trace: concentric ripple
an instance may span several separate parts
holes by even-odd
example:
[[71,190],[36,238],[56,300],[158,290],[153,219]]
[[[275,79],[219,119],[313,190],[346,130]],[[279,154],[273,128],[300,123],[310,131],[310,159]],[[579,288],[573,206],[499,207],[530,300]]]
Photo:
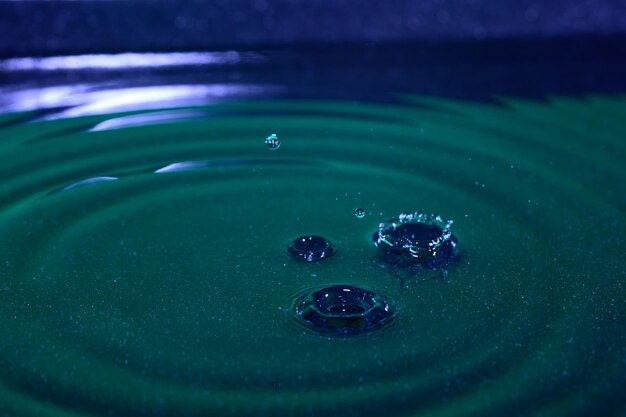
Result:
[[[624,244],[626,97],[534,100],[501,99],[498,104],[480,104],[422,97],[402,97],[398,104],[293,101],[241,102],[204,107],[151,111],[34,121],[35,113],[0,115],[0,254],[0,414],[13,416],[400,415],[456,416],[617,415],[621,410],[626,363],[623,248]],[[380,266],[371,237],[379,224],[397,216],[403,209],[445,214],[451,218],[464,255],[449,266],[449,281],[434,280],[404,288]],[[357,288],[376,288],[402,307],[394,324],[372,337],[342,338],[314,337],[291,324],[290,297],[307,289],[327,287],[344,281]],[[332,239],[338,253],[328,262],[287,262],[284,245],[304,231]],[[263,140],[274,131],[285,145],[270,152]],[[354,216],[357,206],[368,216]]]

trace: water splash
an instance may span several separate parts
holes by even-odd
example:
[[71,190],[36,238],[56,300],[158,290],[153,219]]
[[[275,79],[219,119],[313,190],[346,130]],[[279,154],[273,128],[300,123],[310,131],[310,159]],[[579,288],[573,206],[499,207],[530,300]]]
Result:
[[425,269],[439,271],[442,276],[447,276],[446,267],[459,256],[458,241],[451,231],[451,227],[454,222],[450,219],[444,220],[440,215],[416,212],[412,213],[402,213],[396,218],[380,223],[377,231],[373,234],[372,238],[377,248],[380,257],[385,263],[395,266],[393,270],[396,275],[400,273],[405,277],[401,280],[405,283],[412,281],[421,281],[425,279],[421,271]]

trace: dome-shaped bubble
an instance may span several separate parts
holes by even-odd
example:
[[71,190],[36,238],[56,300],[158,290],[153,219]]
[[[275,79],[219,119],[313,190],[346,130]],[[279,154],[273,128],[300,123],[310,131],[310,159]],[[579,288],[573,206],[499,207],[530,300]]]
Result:
[[296,322],[317,333],[334,336],[348,336],[364,334],[377,330],[391,323],[396,315],[396,308],[382,295],[372,290],[346,284],[328,286],[304,292],[296,299],[292,309]]

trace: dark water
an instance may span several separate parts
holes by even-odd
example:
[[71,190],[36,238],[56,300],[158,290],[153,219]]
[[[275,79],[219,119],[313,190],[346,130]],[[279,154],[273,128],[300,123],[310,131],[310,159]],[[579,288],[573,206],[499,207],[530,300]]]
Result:
[[[78,118],[68,110],[55,120],[36,111],[8,113],[0,117],[0,318],[0,411],[8,416],[405,415],[444,416],[609,416],[622,414],[626,361],[624,261],[626,97],[616,96],[530,100],[508,98],[489,104],[412,95],[399,97],[395,104],[357,101],[249,100],[202,106],[111,114],[97,108]],[[378,260],[371,237],[381,222],[416,209],[451,218],[462,256],[447,269],[448,277],[407,284]],[[336,284],[363,286],[384,293],[398,309],[393,324],[364,336],[342,338],[320,336],[297,325],[289,308],[304,289]],[[290,257],[286,244],[303,235],[320,235],[334,242],[336,254],[319,262],[303,262]],[[280,149],[269,150],[264,139],[273,132],[281,139]],[[357,207],[366,210],[363,219],[353,215]]]

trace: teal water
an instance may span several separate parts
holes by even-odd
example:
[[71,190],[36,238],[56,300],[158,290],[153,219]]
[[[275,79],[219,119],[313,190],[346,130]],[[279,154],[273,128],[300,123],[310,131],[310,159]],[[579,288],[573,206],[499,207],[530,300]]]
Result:
[[[395,104],[331,101],[242,101],[211,106],[43,120],[37,111],[0,116],[0,318],[0,411],[7,416],[139,416],[274,415],[555,416],[622,415],[626,367],[624,260],[626,98],[617,96],[531,100],[502,98],[495,105],[408,95]],[[448,278],[406,283],[378,260],[371,237],[380,222],[417,209],[451,218],[462,256],[446,270]],[[294,298],[304,290],[330,284],[349,284],[376,289],[398,306],[393,324],[358,338],[320,336],[295,324],[290,310]],[[321,235],[333,241],[337,254],[316,264],[292,259],[286,244],[302,235]],[[280,139],[280,149],[269,150],[264,140],[274,132]]]

